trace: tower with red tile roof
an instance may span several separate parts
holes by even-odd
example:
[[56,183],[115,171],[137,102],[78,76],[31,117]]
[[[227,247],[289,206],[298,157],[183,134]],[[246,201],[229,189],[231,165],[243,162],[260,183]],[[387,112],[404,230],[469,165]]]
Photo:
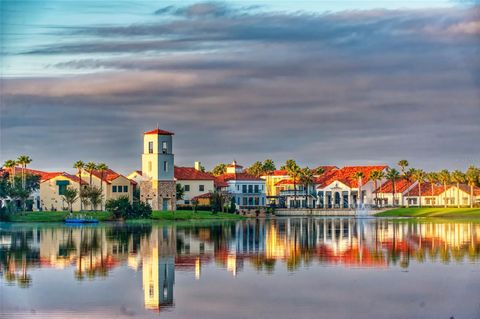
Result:
[[174,176],[174,170],[173,137],[174,133],[167,131],[158,128],[144,133],[142,161],[142,174],[146,181],[140,182],[140,196],[141,200],[150,204],[153,210],[176,210],[176,188]]

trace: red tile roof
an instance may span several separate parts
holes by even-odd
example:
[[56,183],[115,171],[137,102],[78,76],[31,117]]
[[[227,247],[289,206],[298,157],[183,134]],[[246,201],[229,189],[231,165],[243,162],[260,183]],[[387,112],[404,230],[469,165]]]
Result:
[[269,174],[265,175],[266,176],[286,176],[288,175],[287,170],[276,170],[274,171]]
[[[103,172],[103,180],[107,182],[107,183],[111,183],[111,182],[119,177],[126,177],[110,169],[108,169]],[[94,170],[93,172],[92,170],[92,175],[95,176],[100,179],[102,175],[100,171],[96,170]],[[86,176],[84,175],[84,178],[86,178],[87,175],[88,176],[91,174],[87,171],[85,171],[86,175]],[[136,184],[136,182],[132,180],[129,180],[131,184]]]
[[[398,193],[402,193],[404,192],[414,184],[414,181],[404,178],[395,181],[395,192]],[[393,193],[393,184],[391,180],[388,180],[375,190],[375,192],[380,193]]]
[[264,181],[264,180],[260,178],[255,176],[248,173],[243,172],[241,173],[236,173],[224,174],[217,176],[217,179],[226,182],[230,180],[247,180]]
[[220,178],[216,177],[215,176],[214,185],[217,188],[222,188],[227,187],[229,186],[227,182]]
[[205,172],[204,172],[197,170],[193,167],[179,167],[175,166],[174,169],[174,177],[178,180],[215,180],[215,178],[212,174]]
[[[433,184],[433,194],[432,191],[432,184],[427,182],[426,182],[421,184],[421,192],[422,196],[437,196],[441,194],[444,190],[443,185],[441,185]],[[416,186],[411,189],[406,195],[407,196],[419,196],[419,188],[417,184]],[[447,190],[452,186],[447,186]]]
[[332,169],[322,175],[318,178],[316,183],[318,184],[317,188],[322,188],[327,186],[336,181],[341,182],[351,188],[358,188],[358,179],[353,177],[356,172],[363,172],[364,176],[362,179],[362,184],[366,184],[369,180],[370,175],[372,171],[379,170],[381,171],[389,167],[385,165],[377,165],[375,166],[347,166],[340,169]]
[[211,198],[212,194],[210,193],[206,193],[199,195],[192,198],[192,200],[203,198]]
[[174,135],[174,133],[164,130],[158,128],[151,131],[145,132],[144,131],[144,135]]
[[[64,176],[73,181],[78,183],[81,180],[77,176],[69,174],[65,172],[48,172],[26,168],[25,171],[26,174],[36,175],[40,176],[40,181],[41,183],[47,181],[60,175]],[[16,175],[20,175],[22,170],[22,168],[20,167],[16,167],[15,170]],[[5,168],[3,170],[10,173],[10,171],[13,169]],[[86,183],[83,179],[81,183]]]

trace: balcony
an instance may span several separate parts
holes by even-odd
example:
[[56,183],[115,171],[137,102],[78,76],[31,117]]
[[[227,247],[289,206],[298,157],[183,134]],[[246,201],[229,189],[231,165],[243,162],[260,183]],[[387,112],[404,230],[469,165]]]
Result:
[[[280,196],[295,196],[295,191],[293,190],[282,190],[284,191],[280,191]],[[309,193],[307,194],[306,190],[297,190],[296,193],[297,196],[299,196],[314,195]]]

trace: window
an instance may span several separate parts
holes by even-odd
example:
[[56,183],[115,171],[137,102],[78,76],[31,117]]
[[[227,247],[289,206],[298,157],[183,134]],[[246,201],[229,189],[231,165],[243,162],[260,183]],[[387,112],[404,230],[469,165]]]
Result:
[[247,193],[247,185],[242,185],[242,193]]
[[168,172],[168,162],[166,161],[164,161],[164,166],[163,164],[164,170],[164,172]]
[[190,185],[184,185],[184,191],[188,192],[189,190],[190,192]]
[[162,143],[162,153],[165,154],[166,154],[168,149],[167,144],[166,140],[165,142],[164,140]]
[[123,192],[127,193],[128,191],[128,186],[126,185],[124,186],[123,187]]
[[69,181],[62,180],[64,181],[57,181],[56,183],[58,187],[58,191],[59,195],[64,195],[66,190],[67,190],[68,184],[69,186]]
[[253,193],[253,185],[248,185],[248,193]]
[[247,197],[243,197],[243,205],[246,206],[247,204]]
[[153,152],[153,142],[149,142],[148,145],[148,151],[151,155]]
[[259,204],[259,198],[257,197],[255,197],[255,205],[258,206]]
[[184,204],[189,205],[190,204],[190,200],[184,200]]
[[238,185],[236,185],[237,192],[238,191],[240,190],[240,186]]
[[255,185],[254,187],[254,191],[255,193],[259,193],[259,185]]
[[199,191],[204,191],[204,185],[199,185]]
[[113,185],[115,186],[112,186],[112,192],[116,193],[117,191],[117,186]]

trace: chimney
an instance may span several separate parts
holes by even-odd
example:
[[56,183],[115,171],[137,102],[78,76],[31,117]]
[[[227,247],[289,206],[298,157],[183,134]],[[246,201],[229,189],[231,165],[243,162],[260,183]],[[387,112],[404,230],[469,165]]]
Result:
[[200,171],[201,169],[201,162],[199,161],[195,161],[194,166],[195,170]]

